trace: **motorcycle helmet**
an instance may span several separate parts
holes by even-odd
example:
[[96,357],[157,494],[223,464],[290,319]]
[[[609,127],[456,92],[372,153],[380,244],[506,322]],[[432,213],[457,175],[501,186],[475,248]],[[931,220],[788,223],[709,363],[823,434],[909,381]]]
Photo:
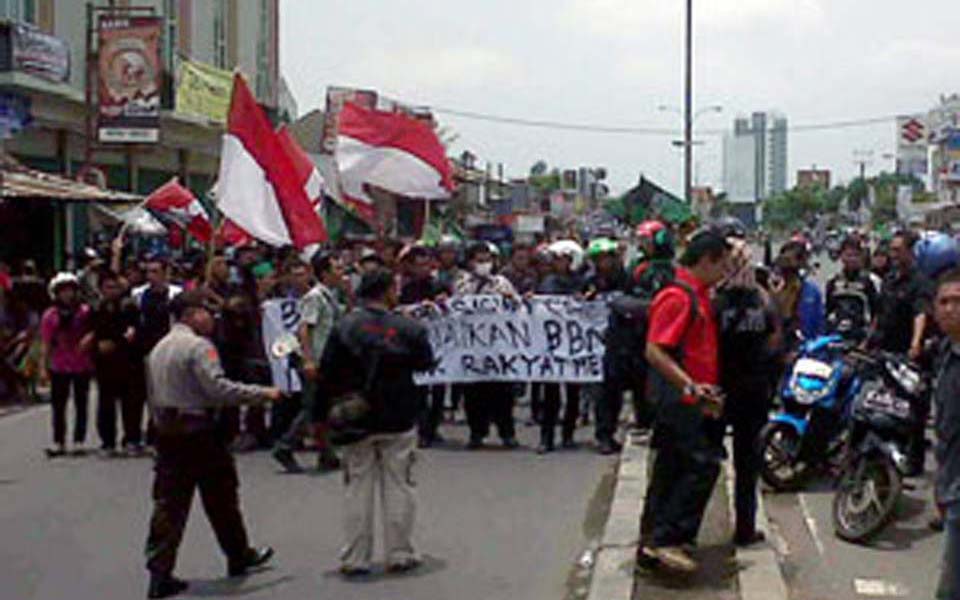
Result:
[[590,258],[596,258],[604,254],[615,254],[618,249],[617,243],[609,238],[598,238],[591,241],[586,252]]
[[579,269],[583,258],[583,249],[578,243],[572,240],[559,240],[549,245],[548,250],[552,255],[566,257],[571,260],[571,268],[575,271]]
[[655,258],[668,259],[673,258],[675,250],[674,247],[673,235],[663,222],[655,220],[649,220],[641,223],[635,228],[635,234],[639,241],[645,252],[649,254],[648,258]]
[[68,285],[72,285],[78,289],[80,288],[80,282],[77,276],[70,272],[58,272],[50,282],[48,286],[48,292],[51,298],[55,300],[58,290],[62,287]]
[[914,245],[913,249],[917,267],[929,278],[935,279],[947,270],[957,266],[960,261],[960,246],[955,238],[940,232],[925,233]]
[[747,228],[739,218],[732,216],[728,216],[719,219],[712,224],[713,228],[720,232],[723,237],[727,238],[746,239],[747,235]]

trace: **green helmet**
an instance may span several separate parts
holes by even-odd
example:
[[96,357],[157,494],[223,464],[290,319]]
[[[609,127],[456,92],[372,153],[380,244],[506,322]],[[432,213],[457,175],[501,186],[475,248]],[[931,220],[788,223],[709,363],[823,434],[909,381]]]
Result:
[[608,238],[598,238],[591,241],[588,247],[587,252],[589,257],[594,258],[603,254],[614,253],[618,252],[618,246],[616,242]]

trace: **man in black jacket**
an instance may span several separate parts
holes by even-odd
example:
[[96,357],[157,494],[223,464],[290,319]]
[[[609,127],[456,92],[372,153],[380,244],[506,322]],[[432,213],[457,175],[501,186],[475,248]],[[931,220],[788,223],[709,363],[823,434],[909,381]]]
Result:
[[937,502],[945,516],[944,523],[946,532],[940,580],[936,598],[944,600],[960,600],[960,270],[953,270],[941,277],[934,303],[936,322],[946,337],[936,372],[937,377],[933,395],[935,406],[937,442],[935,452],[938,464],[935,492]]
[[344,474],[347,498],[346,529],[347,539],[341,555],[341,572],[346,576],[369,574],[373,548],[374,500],[377,482],[384,487],[381,492],[387,568],[393,572],[407,571],[418,566],[422,560],[411,543],[416,509],[412,476],[417,440],[416,427],[419,410],[418,393],[413,380],[413,372],[430,369],[435,363],[426,328],[416,321],[390,311],[397,301],[393,275],[388,270],[378,269],[364,275],[357,293],[363,305],[342,319],[327,344],[320,367],[330,398],[337,398],[348,392],[360,392],[371,406],[363,425],[368,437],[344,447]]

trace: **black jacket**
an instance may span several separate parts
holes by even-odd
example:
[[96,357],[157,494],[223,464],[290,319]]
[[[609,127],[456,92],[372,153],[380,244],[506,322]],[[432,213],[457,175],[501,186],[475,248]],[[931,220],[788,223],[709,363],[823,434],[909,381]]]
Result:
[[940,346],[940,354],[936,370],[937,376],[933,393],[935,412],[936,443],[935,450],[938,466],[935,489],[937,502],[942,505],[960,502],[960,347],[956,347],[946,339]]
[[401,433],[414,427],[419,411],[419,397],[413,379],[414,372],[428,370],[436,365],[426,327],[413,319],[375,307],[365,306],[352,311],[341,320],[326,345],[320,366],[323,385],[329,397],[335,399],[347,392],[356,391],[364,393],[371,406],[371,415],[365,427],[372,433]]

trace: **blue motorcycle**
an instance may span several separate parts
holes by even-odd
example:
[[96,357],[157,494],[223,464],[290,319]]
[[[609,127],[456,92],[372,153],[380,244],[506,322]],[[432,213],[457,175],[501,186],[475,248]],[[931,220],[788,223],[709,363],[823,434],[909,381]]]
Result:
[[784,378],[780,391],[783,410],[772,417],[769,423],[762,429],[757,441],[761,458],[761,478],[776,491],[794,490],[801,486],[810,474],[829,464],[830,459],[837,456],[842,448],[853,399],[859,391],[861,382],[856,370],[844,357],[852,348],[852,343],[839,335],[827,335],[803,342],[797,356]]

